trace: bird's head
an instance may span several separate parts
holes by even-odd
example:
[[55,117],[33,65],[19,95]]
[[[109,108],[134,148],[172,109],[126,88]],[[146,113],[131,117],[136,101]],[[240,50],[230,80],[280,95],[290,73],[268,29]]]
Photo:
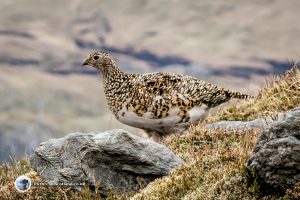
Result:
[[82,66],[88,65],[93,67],[99,70],[104,71],[108,70],[107,68],[111,67],[115,65],[114,59],[107,53],[102,51],[98,51],[91,54],[86,58],[82,64]]

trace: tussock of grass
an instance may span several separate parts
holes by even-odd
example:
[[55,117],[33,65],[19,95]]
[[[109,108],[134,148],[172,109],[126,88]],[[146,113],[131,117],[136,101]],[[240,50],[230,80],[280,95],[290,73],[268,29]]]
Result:
[[187,163],[174,171],[170,176],[158,179],[148,185],[147,187],[134,197],[134,199],[223,199],[234,198],[249,199],[253,199],[253,194],[248,190],[246,178],[244,174],[245,170],[245,164],[250,153],[260,132],[252,130],[244,134],[231,134],[218,131],[213,133],[202,127],[198,127],[193,130],[194,134],[184,137],[174,136],[164,143]]
[[[133,196],[133,194],[124,194],[119,196],[111,192],[107,199],[126,199],[130,198],[138,200],[155,199],[184,199],[188,200],[199,199],[263,199],[267,200],[276,199],[282,199],[287,200],[300,198],[300,183],[296,184],[292,189],[287,190],[285,197],[269,196],[262,196],[260,185],[254,180],[249,179],[245,165],[251,154],[257,138],[260,134],[261,130],[247,130],[241,134],[219,131],[211,132],[204,127],[199,126],[197,127],[191,127],[190,134],[183,137],[173,136],[164,141],[164,144],[185,161],[185,164],[172,171],[170,175],[156,180]],[[255,100],[235,105],[232,105],[210,118],[210,121],[225,120],[249,120],[257,117],[271,115],[288,110],[300,105],[300,69],[295,65],[292,70],[288,72],[283,76],[278,77],[268,84],[268,86],[261,90],[258,96]],[[69,188],[51,187],[38,187],[32,188],[28,193],[18,193],[14,187],[14,181],[19,176],[27,173],[30,178],[37,181],[40,178],[30,169],[28,159],[17,161],[10,165],[0,165],[0,197],[3,199],[37,199],[38,197],[48,199],[99,199],[99,196],[94,197],[92,193],[87,187],[80,193],[76,193]]]
[[294,65],[292,69],[283,75],[275,77],[268,83],[266,87],[261,90],[255,100],[251,100],[247,102],[232,105],[222,109],[217,115],[211,116],[208,119],[209,122],[224,120],[250,120],[254,119],[258,117],[271,116],[277,113],[289,110],[300,104],[300,70],[298,66]]

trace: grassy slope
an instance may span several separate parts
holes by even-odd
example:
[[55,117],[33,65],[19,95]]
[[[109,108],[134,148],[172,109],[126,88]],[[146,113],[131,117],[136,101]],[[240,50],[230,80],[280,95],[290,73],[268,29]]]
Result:
[[[255,182],[249,182],[246,177],[245,163],[251,154],[255,142],[261,131],[259,130],[251,130],[243,134],[225,133],[220,131],[210,132],[204,127],[191,127],[192,134],[184,137],[172,136],[163,143],[167,146],[184,160],[186,164],[174,170],[169,176],[158,179],[151,183],[132,198],[137,199],[256,199],[261,196],[259,185]],[[231,106],[211,117],[212,121],[223,119],[230,119],[235,120],[248,119],[273,114],[279,111],[284,111],[300,105],[300,73],[299,68],[295,67],[284,76],[275,78],[266,88],[262,89],[259,95],[255,101]],[[73,192],[69,189],[53,188],[33,188],[27,193],[23,194],[15,192],[13,182],[17,176],[27,173],[34,180],[40,178],[31,170],[27,159],[23,160],[17,161],[10,165],[0,165],[0,196],[9,199],[23,198],[30,199],[34,199],[39,196],[47,197],[47,199],[71,199],[75,198],[84,199],[92,199],[91,194],[88,189],[84,189],[82,193],[78,194]],[[287,191],[283,199],[295,199],[300,197],[300,184],[296,184],[294,188]],[[111,195],[108,199],[125,199],[130,196],[119,196]],[[264,199],[280,199],[280,197],[272,196],[265,196]]]
[[[167,146],[186,161],[187,164],[178,169],[174,170],[171,176],[158,179],[150,184],[143,190],[135,196],[135,199],[158,199],[163,197],[171,199],[254,199],[260,195],[259,186],[247,181],[245,171],[245,164],[251,153],[257,138],[260,134],[260,130],[252,130],[244,134],[224,133],[219,131],[212,133],[204,128],[196,127],[193,131],[192,135],[185,137],[173,137],[166,141]],[[252,119],[256,117],[270,115],[280,111],[284,111],[300,105],[300,69],[296,66],[284,76],[275,78],[268,86],[262,89],[258,97],[253,101],[232,105],[216,114],[210,119],[217,120],[239,120]],[[300,195],[298,186],[294,191],[288,191],[286,197],[294,195]],[[269,196],[264,198],[268,199],[277,198]]]

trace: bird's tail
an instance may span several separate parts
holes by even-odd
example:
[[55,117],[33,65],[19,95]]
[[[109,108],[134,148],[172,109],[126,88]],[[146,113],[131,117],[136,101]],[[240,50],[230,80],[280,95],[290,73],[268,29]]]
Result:
[[234,98],[240,99],[244,99],[246,100],[255,98],[254,96],[250,95],[235,91],[228,91],[231,97]]

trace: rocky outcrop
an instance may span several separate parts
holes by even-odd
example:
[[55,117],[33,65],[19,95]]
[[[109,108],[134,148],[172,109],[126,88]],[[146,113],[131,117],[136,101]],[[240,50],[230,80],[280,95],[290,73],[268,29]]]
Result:
[[[151,140],[135,136],[124,130],[119,129],[106,132],[78,133],[73,133],[63,138],[57,139],[52,139],[40,144],[40,145],[30,157],[30,162],[33,169],[50,184],[67,183],[75,183],[77,184],[84,183],[94,189],[98,182],[100,194],[105,196],[110,188],[118,192],[124,192],[133,190],[137,190],[139,186],[138,179],[142,182],[148,183],[156,178],[167,175],[175,167],[181,164],[182,160],[174,154],[166,147]],[[79,190],[83,187],[80,185],[74,187]]]
[[278,192],[283,191],[287,188],[293,186],[296,182],[300,182],[300,107],[286,113],[285,118],[270,125],[268,129],[264,131],[258,140],[255,146],[253,156],[248,162],[247,166],[249,170],[253,172],[253,168],[255,168],[255,176],[260,180],[262,185],[267,187],[264,189],[270,189],[274,192]]

